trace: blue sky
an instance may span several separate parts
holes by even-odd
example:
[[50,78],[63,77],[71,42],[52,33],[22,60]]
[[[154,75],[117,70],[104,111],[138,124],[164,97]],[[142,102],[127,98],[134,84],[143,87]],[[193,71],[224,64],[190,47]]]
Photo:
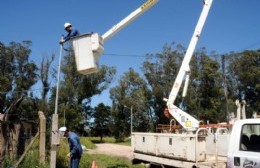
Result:
[[[0,33],[0,41],[7,45],[10,41],[20,42],[24,40],[31,40],[33,44],[31,58],[35,63],[39,64],[44,53],[50,54],[52,52],[56,52],[56,58],[53,67],[57,69],[58,65],[59,46],[58,42],[62,34],[66,34],[63,29],[64,22],[70,22],[83,34],[89,32],[96,32],[102,35],[104,33],[145,2],[145,0],[79,0],[75,1],[69,0],[46,0],[42,1],[28,0],[24,1],[18,0],[2,0],[0,7],[1,24]],[[98,63],[116,67],[118,72],[113,85],[116,84],[121,75],[131,67],[140,72],[141,63],[145,60],[142,56],[148,53],[160,53],[164,44],[175,42],[187,47],[202,9],[202,0],[160,0],[157,4],[117,34],[105,42],[105,47],[104,54]],[[220,54],[232,51],[239,51],[247,49],[260,49],[260,0],[214,0],[212,7],[196,48],[206,47],[209,52],[213,50]],[[93,106],[101,102],[110,105],[109,94],[108,90],[98,96],[93,97]],[[123,56],[112,56],[108,54],[115,54]],[[35,85],[36,89],[42,87],[39,85]],[[57,84],[53,80],[52,85]],[[125,55],[138,55],[136,56],[127,56]],[[36,90],[34,94],[39,94]]]

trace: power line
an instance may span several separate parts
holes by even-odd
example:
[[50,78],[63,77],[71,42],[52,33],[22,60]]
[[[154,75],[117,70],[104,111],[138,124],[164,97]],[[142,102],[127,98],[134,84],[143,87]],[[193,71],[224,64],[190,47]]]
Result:
[[106,53],[102,55],[114,56],[118,56],[123,57],[121,56],[126,57],[146,57],[146,55],[142,55],[132,54],[111,54],[107,53],[109,54]]
[[[119,57],[136,57],[143,58],[147,56],[147,53],[146,55],[130,54],[116,54],[110,53],[106,53],[102,55],[112,56]],[[36,89],[32,89],[20,91],[12,91],[12,93],[16,93],[29,92],[33,92],[41,90],[45,88],[49,88],[50,90],[50,87],[43,87]],[[259,44],[260,41],[258,41],[254,43],[243,48],[238,51],[235,52],[240,52],[244,50],[246,50],[253,47],[253,46],[257,46],[255,45]],[[6,94],[10,92],[11,91],[5,92],[1,92],[0,90],[0,94]],[[153,54],[149,54],[150,57],[155,57],[157,56]],[[220,56],[224,54],[218,54]]]
[[[144,58],[148,56],[146,55],[149,55],[149,57],[156,57],[156,54],[149,54],[143,55],[133,54],[116,54],[110,53],[106,53],[102,55],[112,56],[119,57],[135,57]],[[242,48],[236,51],[233,51],[238,53],[245,50],[249,50],[254,47],[258,45],[260,42],[260,41],[256,41],[258,42],[252,43],[252,44]],[[224,54],[218,53],[219,57],[220,56]],[[253,48],[252,50],[254,50]]]

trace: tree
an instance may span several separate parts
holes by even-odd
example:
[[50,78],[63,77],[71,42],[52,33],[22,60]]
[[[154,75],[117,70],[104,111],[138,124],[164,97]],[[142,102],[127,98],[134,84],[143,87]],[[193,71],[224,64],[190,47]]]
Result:
[[[18,121],[22,116],[19,109],[24,99],[28,97],[31,86],[35,84],[37,80],[37,72],[38,68],[33,62],[29,61],[29,56],[31,52],[30,48],[31,44],[31,41],[23,41],[22,43],[18,43],[12,42],[7,46],[0,42],[0,62],[1,66],[0,77],[0,111],[4,116],[4,122],[5,123],[1,124],[2,129],[1,133],[1,137],[4,137],[3,146],[4,144],[5,148],[1,149],[1,154],[0,158],[4,158],[6,150],[9,146],[8,143],[12,128],[15,129],[14,125],[20,122]],[[35,108],[30,115],[36,112]],[[3,163],[1,159],[0,163]],[[12,131],[17,131],[16,129]]]
[[260,73],[260,51],[247,51],[247,50],[240,53],[232,53],[227,56],[229,60],[229,66],[228,70],[229,82],[230,88],[230,93],[233,97],[235,99],[242,99],[246,100],[247,106],[247,117],[251,117],[253,112],[258,112],[260,109],[260,101],[259,103],[260,95],[260,84],[259,86],[260,81],[259,77]]
[[109,106],[107,106],[102,103],[99,103],[94,109],[93,118],[94,116],[93,131],[96,133],[93,135],[100,136],[100,140],[102,143],[103,137],[104,135],[108,135],[110,134],[109,125],[110,127],[111,109],[110,111],[111,107]]
[[26,94],[31,86],[36,83],[37,79],[37,67],[34,63],[29,61],[29,56],[31,52],[29,48],[32,42],[28,41],[23,41],[22,45],[19,43],[11,42],[9,46],[5,47],[4,44],[0,43],[0,50],[1,72],[0,77],[1,83],[4,83],[4,85],[1,85],[0,112],[3,113],[10,113],[14,111],[14,104],[20,103],[17,101],[22,99]]
[[[104,66],[100,66],[98,73],[87,75],[82,75],[77,72],[74,56],[72,53],[68,53],[64,58],[61,69],[62,74],[62,78],[60,81],[59,97],[58,101],[59,103],[58,107],[58,112],[59,116],[64,116],[63,113],[66,112],[66,120],[70,120],[68,121],[66,126],[79,132],[80,133],[84,133],[84,126],[90,117],[92,112],[90,105],[91,100],[92,96],[100,94],[108,87],[112,80],[115,73],[115,68],[111,67]],[[51,109],[54,109],[56,93],[56,87],[52,87],[52,93],[50,99],[50,105]],[[61,122],[65,118],[61,117],[60,118],[60,125],[64,125]]]
[[[156,54],[147,55],[147,59],[143,64],[142,69],[145,77],[149,85],[148,88],[152,89],[151,90],[151,100],[150,98],[151,107],[154,112],[157,119],[157,123],[164,124],[169,123],[169,120],[165,117],[163,112],[166,106],[166,102],[163,101],[163,98],[168,98],[173,84],[179,70],[179,68],[182,62],[183,56],[185,53],[185,48],[181,45],[177,45],[174,44],[170,45],[164,45],[162,53]],[[178,97],[175,104],[179,104],[181,99]]]
[[[175,104],[188,113],[196,118],[205,120],[209,120],[209,119],[213,122],[222,121],[225,116],[225,112],[222,105],[224,96],[223,95],[222,81],[221,76],[219,71],[220,67],[218,61],[210,58],[206,53],[206,49],[202,48],[201,50],[195,53],[191,60],[190,65],[191,73],[190,82],[187,95],[185,99],[181,98],[181,93],[183,88],[180,89],[180,93],[177,97]],[[151,101],[153,110],[158,118],[157,123],[169,123],[169,119],[165,118],[163,111],[166,106],[166,102],[163,102],[163,97],[168,98],[170,92],[180,68],[183,58],[185,54],[185,48],[181,45],[176,45],[165,45],[161,54],[152,55],[148,55],[147,59],[144,63],[142,68],[151,90],[152,97]]]
[[212,60],[211,58],[206,55],[201,55],[200,60],[200,69],[198,77],[198,79],[200,82],[198,88],[199,97],[200,97],[197,102],[197,106],[198,104],[200,108],[200,111],[198,115],[198,118],[205,121],[209,120],[211,122],[216,123],[221,121],[225,121],[226,117],[225,108],[223,108],[223,105],[225,101],[224,97],[225,98],[222,86],[223,81],[221,77],[220,69],[220,65],[219,64],[216,60]]
[[50,66],[54,60],[55,56],[55,52],[54,54],[53,52],[50,58],[46,55],[43,55],[40,67],[40,79],[43,87],[42,94],[41,102],[40,106],[40,110],[41,110],[46,114],[44,115],[48,114],[48,110],[47,106],[48,104],[46,98],[48,91],[49,93],[50,87],[50,83],[47,81],[49,80]]
[[113,103],[112,106],[113,117],[114,125],[113,134],[117,141],[122,141],[125,137],[130,135],[130,112],[132,106],[132,112],[134,121],[133,126],[135,131],[150,131],[153,127],[155,121],[153,112],[150,107],[150,103],[151,95],[150,91],[147,87],[147,83],[141,78],[137,72],[136,73],[131,67],[128,72],[124,73],[124,74],[119,81],[117,86],[110,89],[110,97]]

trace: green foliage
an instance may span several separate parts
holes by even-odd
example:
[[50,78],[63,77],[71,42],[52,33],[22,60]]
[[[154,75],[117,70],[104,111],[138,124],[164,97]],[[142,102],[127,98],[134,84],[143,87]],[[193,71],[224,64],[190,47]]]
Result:
[[16,111],[17,111],[17,112],[21,118],[24,118],[29,120],[33,120],[38,119],[38,113],[39,109],[40,99],[37,99],[39,98],[32,96],[34,95],[28,95],[28,97],[25,97],[21,103],[20,104]]
[[126,138],[122,141],[118,142],[117,141],[114,137],[103,137],[103,139],[101,142],[99,137],[89,137],[89,140],[92,140],[90,141],[96,144],[99,143],[115,143],[121,145],[131,146],[131,138]]
[[[153,54],[147,54],[146,60],[143,63],[142,69],[144,76],[142,76],[131,68],[122,76],[117,85],[110,90],[110,96],[113,103],[111,109],[102,103],[93,109],[90,105],[92,97],[101,93],[108,88],[116,72],[115,67],[100,66],[98,73],[85,76],[79,74],[76,69],[74,55],[67,53],[63,60],[58,102],[59,126],[64,125],[64,119],[67,127],[81,134],[85,134],[84,126],[88,125],[91,118],[95,118],[94,128],[98,136],[104,137],[101,130],[109,128],[115,138],[110,140],[106,137],[102,141],[115,143],[120,142],[124,143],[126,138],[130,135],[131,111],[132,106],[133,120],[133,131],[154,131],[155,125],[159,123],[165,124],[169,124],[169,119],[164,116],[163,111],[167,104],[162,99],[168,97],[182,62],[186,49],[181,45],[164,45],[161,53]],[[231,53],[224,56],[226,59],[222,65],[219,61],[220,55],[208,54],[205,47],[195,52],[190,64],[191,74],[189,89],[187,97],[183,100],[179,95],[174,103],[190,114],[201,120],[208,120],[211,122],[220,122],[225,121],[227,113],[236,111],[235,99],[245,99],[247,103],[246,109],[248,117],[251,117],[252,112],[260,112],[260,83],[259,79],[260,71],[260,51],[245,51],[238,53]],[[31,41],[25,41],[21,43],[12,42],[6,46],[0,42],[0,113],[5,113],[8,109],[10,114],[15,114],[12,119],[16,120],[22,117],[32,120],[38,118],[37,113],[39,109],[44,109],[48,112],[46,116],[47,119],[54,113],[56,90],[55,86],[51,90],[50,100],[44,101],[27,92],[38,80],[38,69],[36,65],[29,60]],[[90,166],[92,160],[99,159],[98,163],[103,167],[106,162],[101,160],[114,160],[115,164],[107,162],[110,167],[117,166],[127,167],[129,165],[115,159],[97,155],[84,155],[81,165]],[[68,146],[65,140],[59,151],[58,164],[62,167],[68,167],[68,162],[63,155],[68,153]],[[29,152],[27,158],[22,164],[25,167],[30,165],[37,164],[37,153]],[[94,144],[89,139],[81,138],[81,143],[90,148],[94,148]],[[48,76],[47,72],[41,76],[44,86],[48,87]],[[45,99],[48,90],[43,90],[43,99]],[[225,96],[224,83],[226,81],[227,89],[227,93]],[[46,66],[51,63],[47,61]]]
[[[101,66],[98,73],[89,75],[82,75],[77,72],[76,67],[74,56],[72,53],[68,53],[64,58],[61,69],[63,78],[60,80],[59,99],[58,101],[59,103],[58,113],[60,117],[59,124],[61,126],[63,126],[64,116],[65,115],[66,126],[72,130],[76,131],[80,134],[85,134],[84,126],[88,124],[88,120],[91,118],[93,110],[90,105],[91,100],[92,96],[99,94],[107,88],[111,82],[115,73],[115,69],[112,67]],[[52,92],[50,100],[50,108],[54,109],[55,104],[56,92],[56,87],[52,88]]]
[[[232,112],[236,111],[235,100],[241,98],[241,94],[244,97],[249,105],[247,110],[250,118],[253,111],[259,111],[259,76],[260,72],[259,67],[259,51],[245,51],[242,53],[232,53],[226,56],[228,59],[222,63],[219,61],[220,55],[215,53],[207,54],[206,48],[202,48],[195,53],[190,63],[191,74],[188,94],[185,99],[180,98],[182,88],[174,103],[187,112],[200,120],[209,121],[214,123],[226,121],[228,115]],[[121,141],[129,128],[129,117],[124,112],[129,112],[129,108],[124,107],[136,107],[132,109],[143,110],[141,105],[149,109],[150,113],[142,113],[157,121],[157,123],[163,123],[168,124],[169,120],[163,114],[163,110],[166,106],[166,103],[162,101],[164,97],[168,97],[175,79],[177,75],[185,53],[185,49],[180,45],[164,45],[162,53],[156,54],[149,54],[143,65],[142,69],[146,80],[138,84],[139,76],[138,72],[135,75],[131,69],[122,76],[117,86],[110,90],[111,98],[113,102],[112,110],[114,115],[114,121],[121,131],[117,130],[113,134]],[[137,119],[146,120],[140,113],[135,118],[136,127],[145,128],[145,126],[152,127],[148,123],[143,124],[136,122]],[[141,88],[143,82],[146,86]],[[227,85],[227,89],[223,85]],[[138,94],[141,98],[137,97]],[[139,95],[145,95],[143,97]],[[142,131],[140,129],[136,131]]]
[[204,121],[208,120],[212,123],[216,123],[220,121],[225,121],[226,117],[225,116],[226,114],[221,104],[224,104],[224,96],[223,92],[221,92],[222,83],[221,74],[219,71],[220,66],[218,62],[212,59],[208,56],[204,54],[201,54],[199,60],[200,67],[199,70],[198,78],[196,82],[200,81],[198,85],[197,84],[198,89],[199,99],[196,100],[196,104],[200,107],[199,109],[198,118]]
[[[185,51],[184,47],[180,45],[176,45],[172,44],[173,45],[165,45],[163,48],[162,53],[147,55],[147,59],[143,64],[142,69],[149,86],[147,87],[151,89],[151,98],[149,99],[152,110],[157,119],[157,123],[164,124],[168,124],[168,119],[164,115],[163,111],[167,104],[163,101],[163,97],[168,98],[170,92],[175,79],[178,73],[179,68],[181,64]],[[180,99],[177,99],[177,105],[180,101]]]
[[82,145],[83,145],[89,149],[94,149],[96,147],[94,143],[92,143],[91,137],[80,137],[80,141]]
[[[31,43],[30,41],[23,41],[22,43],[18,43],[12,42],[7,46],[1,43],[0,44],[0,62],[1,66],[0,77],[0,93],[1,91],[0,98],[0,113],[5,113],[12,104],[20,98],[24,97],[27,93],[31,86],[35,84],[38,78],[37,73],[38,68],[33,62],[29,61],[29,58],[31,51],[30,49]],[[15,113],[16,108],[12,108],[12,111],[9,111],[9,113]],[[16,107],[20,106],[17,103]]]
[[229,88],[231,96],[235,99],[245,99],[247,104],[247,109],[250,118],[253,111],[258,112],[260,111],[260,84],[259,86],[260,81],[259,77],[260,73],[260,52],[259,50],[257,51],[244,51],[240,53],[233,53],[226,56],[227,57],[229,62],[228,73],[230,88]]
[[131,161],[126,159],[113,157],[108,155],[96,154],[89,156],[88,159],[94,160],[98,166],[98,167],[105,168],[124,168],[139,167],[137,166],[133,166],[131,165]]
[[119,85],[115,87],[110,89],[110,96],[113,102],[112,109],[112,118],[113,116],[112,123],[113,121],[112,128],[112,133],[118,142],[123,141],[125,137],[130,135],[131,129],[130,127],[131,123],[131,107],[132,109],[132,113],[134,122],[133,123],[133,129],[136,131],[146,131],[154,127],[148,127],[153,125],[154,120],[152,112],[150,108],[149,100],[151,96],[150,92],[145,81],[141,78],[139,74],[130,68],[129,71],[124,74],[119,81]]
[[49,167],[49,163],[47,162],[46,161],[45,165],[40,165],[39,162],[39,139],[37,139],[33,144],[30,150],[27,152],[25,157],[21,164],[17,167],[20,168],[26,168],[30,167],[37,168],[47,168]]
[[29,57],[31,53],[30,47],[31,45],[31,41],[23,41],[22,43],[18,43],[12,42],[7,46],[0,42],[0,99],[0,113],[4,114],[3,120],[7,121],[4,127],[1,127],[1,136],[6,137],[2,141],[3,146],[7,146],[5,148],[1,149],[0,158],[4,158],[4,154],[9,156],[9,152],[5,149],[9,149],[11,145],[9,142],[13,140],[10,133],[15,131],[14,123],[20,122],[21,118],[26,118],[34,120],[34,119],[38,118],[37,113],[37,104],[36,106],[37,99],[30,95],[28,90],[36,83],[38,79],[37,72],[38,68],[37,68],[36,64],[29,60]]
[[45,166],[44,165],[40,165],[39,162],[39,154],[38,156],[39,151],[37,150],[32,150],[28,152],[25,158],[22,163],[19,167],[20,168],[26,168],[30,167],[37,168],[47,168],[49,167],[47,162]]
[[68,138],[61,138],[60,140],[60,144],[58,149],[57,151],[56,164],[57,168],[65,168],[69,167],[69,160],[66,156],[69,152],[69,145],[67,139]]
[[110,131],[109,127],[110,125],[110,121],[111,115],[110,108],[109,106],[105,106],[103,103],[99,103],[94,109],[93,117],[94,117],[93,129],[92,130],[94,136],[100,136],[100,141],[102,141],[103,137],[103,136],[107,135],[106,136],[110,135]]
[[42,93],[41,102],[39,106],[39,110],[44,112],[45,115],[48,116],[49,110],[47,100],[47,95],[50,89],[49,74],[50,76],[50,68],[53,61],[54,61],[55,55],[53,52],[50,58],[49,56],[44,54],[42,55],[42,59],[39,70],[40,72],[40,80],[42,84],[43,88],[42,89]]

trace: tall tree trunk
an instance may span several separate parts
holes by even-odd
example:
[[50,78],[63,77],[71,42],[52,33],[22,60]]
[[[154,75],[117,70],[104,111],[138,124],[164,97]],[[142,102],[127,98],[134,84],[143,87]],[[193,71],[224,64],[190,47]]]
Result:
[[8,138],[7,139],[8,135],[8,124],[3,122],[4,123],[1,123],[0,139],[0,168],[4,168],[4,164],[6,153]]
[[[11,123],[13,125],[15,124],[10,122],[12,121],[9,121],[9,116],[14,109],[21,103],[24,97],[22,94],[18,99],[11,104],[7,109],[4,114],[3,121],[1,124],[0,139],[0,144],[1,148],[0,149],[0,168],[3,168],[4,166],[4,161],[7,155],[9,154],[8,151],[9,148],[12,143],[13,140],[12,138],[10,140],[10,137],[12,137],[12,131],[12,127],[10,127]],[[13,128],[15,128],[14,126]],[[9,143],[10,141],[11,143]]]

